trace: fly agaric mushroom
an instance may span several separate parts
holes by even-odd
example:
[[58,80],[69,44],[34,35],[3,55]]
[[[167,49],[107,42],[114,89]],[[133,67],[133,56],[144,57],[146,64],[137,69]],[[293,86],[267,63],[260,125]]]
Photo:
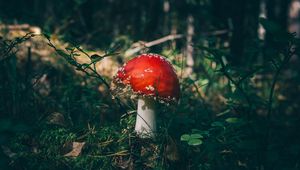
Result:
[[130,60],[121,67],[114,78],[114,83],[119,87],[123,85],[132,90],[134,94],[137,94],[138,98],[137,114],[136,121],[135,130],[138,135],[142,138],[152,137],[153,138],[156,131],[156,102],[167,103],[174,102],[178,101],[180,92],[179,81],[175,72],[171,64],[163,57],[159,55],[155,54],[142,54]]

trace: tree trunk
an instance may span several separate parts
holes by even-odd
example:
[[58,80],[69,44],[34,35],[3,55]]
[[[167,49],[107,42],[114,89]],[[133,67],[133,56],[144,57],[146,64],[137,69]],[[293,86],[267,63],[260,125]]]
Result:
[[186,45],[186,67],[185,74],[186,76],[190,75],[193,71],[194,62],[193,55],[194,52],[193,43],[194,28],[194,19],[193,15],[189,14],[187,17],[187,28]]
[[237,65],[240,63],[243,56],[244,48],[244,28],[245,8],[245,2],[243,1],[237,0],[233,0],[232,5],[232,10],[230,18],[232,19],[232,25],[233,27],[231,40],[230,44],[231,58],[229,58],[229,63],[230,61],[233,65]]
[[[260,2],[259,18],[260,17],[265,18],[267,17],[266,6],[266,2],[263,0]],[[265,30],[262,25],[259,25],[258,31],[258,35],[259,39],[264,40],[265,40],[265,35],[266,37],[265,33],[266,34]]]
[[163,4],[164,18],[163,33],[163,35],[168,35],[169,33],[169,18],[170,8],[170,4],[169,0],[164,0]]
[[300,1],[298,0],[291,0],[291,2],[289,8],[289,12],[288,27],[288,31],[291,32],[295,32],[297,33],[297,37],[299,37],[300,29],[300,23],[299,19],[300,19],[299,17],[300,13]]
[[259,49],[257,41],[258,39],[258,27],[259,23],[258,18],[259,20],[260,4],[260,0],[248,0],[245,6],[245,10],[244,31],[244,50],[243,57],[240,63],[245,63],[251,65],[252,65],[253,62],[257,61],[259,54],[258,56],[258,51],[252,49]]
[[[214,12],[217,18],[218,17],[220,21],[224,20],[229,19],[229,26],[232,35],[230,39],[230,56],[227,60],[233,65],[239,65],[243,63],[246,63],[255,59],[255,55],[248,52],[249,46],[252,46],[257,38],[258,34],[258,22],[259,8],[260,0],[243,0],[245,1],[237,0],[233,0],[227,1],[221,0],[219,1],[215,0],[213,4],[214,4]],[[222,23],[225,24],[227,23]]]

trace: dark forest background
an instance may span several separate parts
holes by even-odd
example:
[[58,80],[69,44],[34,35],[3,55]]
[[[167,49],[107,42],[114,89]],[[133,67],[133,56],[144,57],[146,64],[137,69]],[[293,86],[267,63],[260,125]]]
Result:
[[[0,169],[199,169],[203,170],[218,169],[300,170],[300,94],[299,46],[300,23],[299,19],[300,0],[63,0],[25,0],[0,1]],[[155,140],[141,140],[134,133],[136,99],[130,99],[123,96],[116,99],[111,95],[110,87],[113,76],[120,65],[139,54],[149,52],[164,55],[173,65],[181,83],[181,95],[179,103],[168,106],[160,105],[159,134]]]

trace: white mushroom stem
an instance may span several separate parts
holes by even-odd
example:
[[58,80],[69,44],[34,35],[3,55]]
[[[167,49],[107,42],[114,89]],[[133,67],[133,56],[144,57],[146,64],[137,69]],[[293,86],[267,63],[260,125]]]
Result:
[[138,105],[136,122],[135,129],[136,133],[142,138],[154,138],[156,130],[156,111],[155,102],[153,99],[145,97],[140,97],[138,100]]

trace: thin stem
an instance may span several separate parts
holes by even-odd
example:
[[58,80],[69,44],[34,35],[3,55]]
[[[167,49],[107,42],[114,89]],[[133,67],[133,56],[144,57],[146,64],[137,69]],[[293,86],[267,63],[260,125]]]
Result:
[[[110,86],[102,76],[96,71],[95,64],[92,60],[91,63],[87,65],[87,67],[86,68],[82,68],[82,65],[77,63],[78,62],[72,63],[70,64],[76,67],[76,69],[77,69],[83,72],[87,75],[91,77],[93,77],[100,80],[101,84],[102,82],[108,90],[110,95],[114,97],[116,102],[123,111],[128,115],[127,111],[126,110],[121,102],[121,101],[118,97],[114,96],[113,95],[111,91]],[[48,45],[53,48],[56,52],[60,51],[60,49],[59,49],[53,44],[49,38],[50,37],[46,37],[46,38],[48,41]],[[79,47],[74,47],[88,57],[90,60],[91,58],[88,53],[87,53]],[[72,50],[70,54],[65,54],[72,58],[72,60],[76,60],[71,56],[73,56],[74,50]],[[110,55],[109,54],[106,54],[102,57],[106,57]],[[94,74],[92,74],[86,70],[87,69],[93,73]],[[93,65],[94,67],[94,69],[90,66]],[[117,53],[113,53],[111,54],[115,54]],[[59,55],[61,54],[59,53],[58,53]]]
[[289,61],[291,57],[294,54],[290,52],[288,52],[288,56],[284,58],[284,59],[280,65],[275,73],[271,86],[270,92],[269,94],[268,105],[268,109],[267,116],[269,117],[272,111],[273,98],[274,94],[275,86],[277,82],[279,76],[282,70]]
[[[279,66],[280,67],[276,67],[277,69],[275,73],[273,78],[269,95],[268,104],[268,108],[266,120],[266,131],[265,136],[263,139],[263,143],[262,148],[266,150],[263,153],[263,154],[266,159],[267,151],[267,147],[269,143],[271,133],[271,116],[272,112],[273,98],[275,91],[275,86],[277,82],[279,76],[282,70],[290,60],[294,53],[294,52],[291,51],[291,45],[290,43],[287,49],[287,52],[284,59]],[[262,161],[265,162],[267,161]]]
[[250,109],[248,109],[248,115],[251,110],[252,106],[252,105],[251,101],[247,94],[245,92],[240,86],[238,82],[237,82],[230,76],[226,70],[225,65],[221,58],[220,57],[219,61],[221,64],[222,69],[221,69],[226,78],[230,80],[228,81],[231,81],[235,86],[242,94],[245,98],[248,104]]

